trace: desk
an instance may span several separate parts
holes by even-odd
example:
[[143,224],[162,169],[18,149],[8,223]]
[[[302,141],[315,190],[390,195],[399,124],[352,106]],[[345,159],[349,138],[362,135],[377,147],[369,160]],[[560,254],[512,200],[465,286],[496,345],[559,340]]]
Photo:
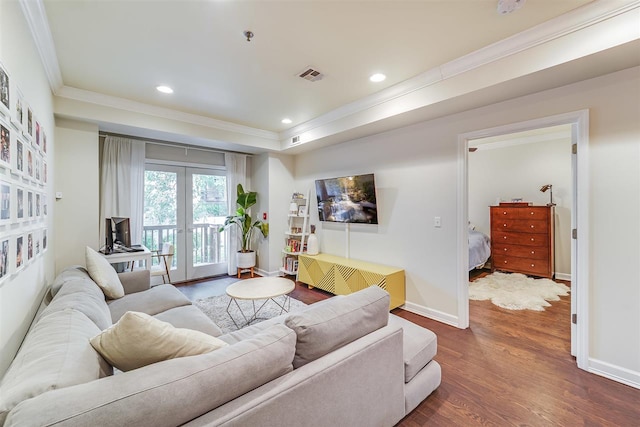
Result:
[[101,253],[102,256],[105,257],[110,264],[122,263],[126,263],[136,261],[144,261],[146,270],[151,268],[151,251],[144,246],[140,246],[145,250],[136,252],[116,252],[106,255]]

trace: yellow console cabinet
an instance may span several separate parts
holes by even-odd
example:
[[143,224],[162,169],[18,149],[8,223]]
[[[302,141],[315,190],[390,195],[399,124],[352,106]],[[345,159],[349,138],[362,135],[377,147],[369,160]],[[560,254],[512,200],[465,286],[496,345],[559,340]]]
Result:
[[307,284],[311,288],[315,287],[332,293],[336,295],[346,295],[360,290],[370,286],[378,286],[390,293],[390,309],[397,308],[405,303],[405,275],[403,269],[360,261],[326,254],[311,255],[301,254],[299,260],[297,281]]

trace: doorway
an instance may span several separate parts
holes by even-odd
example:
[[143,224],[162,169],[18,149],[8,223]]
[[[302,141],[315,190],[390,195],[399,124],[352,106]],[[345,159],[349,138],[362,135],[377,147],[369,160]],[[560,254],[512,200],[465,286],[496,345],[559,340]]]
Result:
[[466,329],[469,325],[468,272],[469,259],[468,244],[469,193],[468,175],[469,169],[469,142],[476,139],[496,136],[561,125],[569,125],[571,130],[571,142],[575,150],[571,160],[573,196],[571,215],[571,291],[571,354],[576,356],[578,368],[587,369],[588,355],[588,235],[587,219],[588,203],[588,110],[574,112],[467,133],[459,136],[458,144],[459,154],[459,174],[458,187],[459,207],[458,213],[459,239],[458,251],[459,266],[458,296],[459,306],[459,326]]
[[174,255],[170,273],[172,283],[219,275],[227,272],[228,249],[226,243],[225,232],[218,232],[228,213],[226,175],[224,170],[209,168],[200,168],[151,163],[147,163],[145,168],[143,238],[143,244],[153,251],[161,249],[164,243],[170,243],[174,249]]

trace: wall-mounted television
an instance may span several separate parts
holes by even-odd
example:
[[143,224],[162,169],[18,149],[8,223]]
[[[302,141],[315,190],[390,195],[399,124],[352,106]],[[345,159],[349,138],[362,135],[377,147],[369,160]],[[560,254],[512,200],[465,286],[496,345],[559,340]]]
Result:
[[319,220],[329,222],[378,224],[377,206],[374,174],[366,174],[350,176],[315,180]]

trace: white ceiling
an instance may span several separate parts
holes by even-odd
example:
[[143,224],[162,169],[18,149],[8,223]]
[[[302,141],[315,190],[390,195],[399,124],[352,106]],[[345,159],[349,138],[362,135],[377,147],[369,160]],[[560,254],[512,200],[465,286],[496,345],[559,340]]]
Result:
[[[528,0],[522,9],[508,15],[497,14],[495,0],[424,1],[152,1],[43,0],[64,85],[267,130],[280,131],[304,122],[524,30],[585,4],[590,0]],[[297,73],[310,65],[327,75],[322,81],[312,83],[298,78]],[[367,79],[373,72],[384,72],[388,77],[384,83],[373,84]],[[153,88],[161,83],[174,87],[174,95],[162,95]],[[243,35],[243,30],[252,30],[256,36],[248,43]],[[293,119],[292,125],[283,125],[280,121],[284,116]]]

